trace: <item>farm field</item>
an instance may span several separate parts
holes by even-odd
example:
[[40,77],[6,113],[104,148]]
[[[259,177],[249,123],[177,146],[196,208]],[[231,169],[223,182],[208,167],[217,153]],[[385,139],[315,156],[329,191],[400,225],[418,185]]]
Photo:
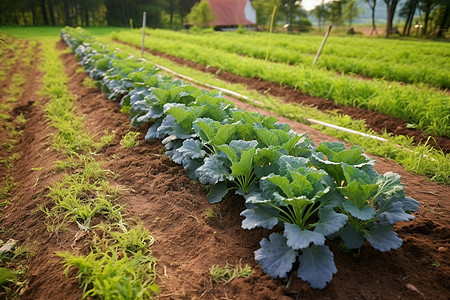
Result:
[[[190,60],[211,67],[216,67],[220,70],[227,71],[243,77],[255,77],[267,81],[289,86],[300,90],[305,94],[333,100],[333,102],[347,106],[353,106],[381,112],[392,117],[399,118],[426,132],[441,136],[449,136],[448,116],[449,112],[449,96],[444,92],[424,87],[420,88],[414,86],[380,80],[369,81],[344,76],[340,76],[333,72],[322,69],[314,69],[308,64],[303,64],[291,66],[285,64],[268,62],[258,58],[245,57],[228,51],[195,43],[186,42],[181,39],[162,38],[151,34],[146,41],[146,48],[157,50],[178,57]],[[137,32],[135,35],[130,34],[116,35],[117,40],[140,46],[142,38]],[[436,64],[435,69],[439,72],[441,66]],[[427,111],[423,111],[423,107],[427,107]],[[439,44],[435,48],[440,49]]]
[[[250,89],[258,90],[261,94],[246,95],[256,99],[261,108],[268,109],[294,120],[306,123],[304,119],[311,118],[371,134],[375,131],[390,142],[388,146],[363,138],[328,129],[328,133],[347,141],[361,145],[368,151],[374,154],[392,159],[409,170],[427,176],[436,181],[447,182],[449,177],[448,156],[450,145],[448,137],[429,135],[417,129],[406,121],[388,116],[382,113],[358,107],[352,107],[321,98],[308,95],[302,90],[297,90],[287,86],[281,86],[277,83],[263,80],[255,77],[249,78],[237,75],[212,66],[210,60],[212,56],[202,56],[209,61],[205,63],[198,63],[159,51],[151,50],[152,55],[147,54],[149,60],[165,65],[170,64],[173,70],[180,68],[182,73],[191,72],[188,68],[184,68],[179,66],[188,66],[213,75],[220,81],[197,74],[193,75],[211,84],[226,87],[230,84],[234,84],[231,89],[237,89],[246,94],[246,90],[238,85],[243,84]],[[449,98],[445,93],[439,92],[435,94],[432,90],[431,97],[437,96],[440,100],[436,106],[432,106],[431,110],[440,110],[442,117],[437,120],[446,128],[445,120],[448,119],[448,114],[442,112],[447,111]],[[139,52],[121,43],[115,43],[115,46],[125,52],[140,56]],[[385,95],[383,90],[389,90],[390,86],[378,90],[378,97],[383,98],[387,96],[391,97],[391,102],[396,100],[397,93]],[[195,55],[191,55],[185,51],[178,52],[182,58],[188,55],[195,61],[203,55],[199,52]],[[326,112],[334,109],[338,114],[318,114],[308,107],[314,107]],[[238,69],[242,66],[251,68],[252,64],[244,59]],[[349,84],[340,91],[344,93],[352,90],[353,86]],[[421,148],[411,146],[411,140],[405,139],[405,136],[410,138],[414,144],[422,144]],[[129,33],[119,36],[123,40],[130,39]],[[442,149],[443,152],[435,151],[427,145],[435,145],[436,149]],[[154,46],[154,41],[146,41],[150,49]],[[273,95],[276,99],[265,98],[264,95]],[[105,43],[114,43],[109,39],[105,39]],[[417,95],[413,95],[408,99],[417,99]],[[321,86],[326,81],[316,81]],[[424,92],[425,98],[429,100],[429,95]],[[112,34],[113,39],[117,39],[117,34]],[[233,57],[229,57],[228,62],[233,62]],[[428,114],[423,108],[420,113]],[[431,159],[421,159],[422,155]],[[140,42],[135,38],[135,45]],[[416,87],[411,86],[415,91]],[[166,48],[166,43],[162,46]]]
[[[448,88],[450,84],[449,60],[450,54],[450,48],[446,43],[432,42],[426,42],[420,43],[414,42],[379,39],[335,36],[331,35],[323,51],[321,59],[317,61],[317,66],[343,73],[350,73],[408,83],[427,83],[437,87]],[[215,33],[202,33],[198,34],[178,32],[163,30],[153,30],[148,33],[150,38],[154,37],[165,40],[174,40],[191,43],[251,57],[295,65],[306,65],[311,66],[323,37],[319,36],[303,35],[285,36],[287,35],[248,32],[244,33],[225,32]]]
[[[188,173],[165,152],[171,142],[162,136],[151,138],[153,124],[140,124],[160,113],[156,107],[143,113],[137,100],[146,95],[148,89],[136,90],[129,98],[120,96],[133,79],[172,90],[172,78],[157,75],[157,71],[147,63],[121,61],[128,53],[116,53],[117,62],[102,55],[102,47],[79,49],[77,58],[90,57],[83,60],[92,77],[102,80],[102,89],[82,70],[74,54],[56,36],[42,40],[22,40],[2,35],[2,70],[1,84],[3,161],[1,173],[8,187],[2,195],[1,240],[17,239],[16,255],[7,254],[0,266],[17,269],[21,279],[8,285],[23,299],[82,298],[82,292],[76,276],[81,264],[81,258],[90,254],[109,257],[105,240],[115,245],[113,250],[136,259],[138,249],[145,259],[140,260],[145,266],[155,266],[156,275],[147,272],[141,282],[132,270],[129,285],[144,298],[157,295],[162,299],[285,299],[308,298],[320,299],[377,298],[445,299],[449,289],[448,215],[449,205],[444,200],[450,191],[448,186],[430,182],[427,178],[407,172],[400,166],[382,157],[376,157],[375,170],[380,174],[394,172],[400,174],[406,196],[416,199],[420,205],[413,221],[395,223],[395,230],[404,243],[398,250],[382,252],[373,248],[395,248],[396,238],[388,242],[370,239],[356,249],[350,249],[337,239],[327,239],[326,246],[332,251],[337,272],[323,289],[311,288],[317,278],[307,282],[298,278],[294,269],[291,283],[265,275],[255,256],[261,241],[276,233],[268,229],[243,230],[240,223],[250,215],[239,216],[246,209],[243,196],[234,195],[214,204],[208,203],[212,196],[208,188],[188,177],[191,162],[182,161]],[[98,161],[101,167],[87,177],[94,192],[86,190],[74,195],[84,201],[101,198],[110,201],[89,215],[77,215],[59,198],[54,198],[58,185],[70,189],[71,179],[86,174],[93,161]],[[248,277],[215,283],[210,272],[213,265],[224,267],[228,264],[232,267],[248,265],[254,272]],[[306,125],[277,116],[298,134],[305,132],[315,145],[336,139]],[[130,252],[129,247],[121,248],[120,233],[133,232],[134,227],[146,234],[139,236],[140,246]],[[274,134],[278,134],[278,139],[286,139],[285,125],[267,134],[255,129],[265,149],[275,149]],[[180,110],[192,111],[180,105],[174,105],[167,112],[181,122],[173,130],[185,130],[187,122]],[[272,113],[233,99],[225,110],[235,106],[268,115]],[[103,299],[101,293],[108,290],[88,282],[86,275],[80,275],[88,290],[94,286],[94,296]],[[196,122],[199,136],[207,139],[210,122],[204,117],[202,123]],[[209,144],[231,154],[218,138],[209,140]],[[109,65],[118,68],[122,72],[102,79]],[[219,97],[212,93],[210,98],[203,97],[204,105],[213,105]],[[55,122],[71,118],[74,131]],[[129,132],[136,132],[137,137],[128,148]],[[187,95],[198,90],[188,86],[182,91]],[[397,185],[394,194],[401,198],[403,188]],[[73,265],[64,277],[64,262]],[[403,211],[393,219],[411,218]],[[238,131],[244,136],[249,134],[247,125]],[[180,131],[174,131],[175,137],[187,139]],[[129,117],[124,112],[128,112],[137,127],[131,127]],[[107,98],[122,98],[122,105]],[[290,137],[298,142],[300,138],[289,131]],[[14,74],[19,74],[27,79],[14,79]],[[78,37],[91,41],[87,33]],[[157,128],[155,135],[169,129]],[[165,122],[166,128],[173,120],[169,117]],[[64,115],[65,110],[71,111],[73,116]],[[231,167],[233,174],[238,171],[238,167]],[[135,294],[124,299],[140,298]],[[269,117],[264,126],[272,124]],[[308,179],[318,178],[320,172]],[[58,106],[63,98],[63,108]],[[66,31],[74,36],[78,33]]]

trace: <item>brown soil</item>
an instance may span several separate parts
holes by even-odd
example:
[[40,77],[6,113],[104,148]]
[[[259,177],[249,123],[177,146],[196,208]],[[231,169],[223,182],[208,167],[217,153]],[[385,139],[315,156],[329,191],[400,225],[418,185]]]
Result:
[[391,117],[381,113],[360,108],[346,106],[334,103],[333,101],[305,94],[300,91],[288,86],[280,86],[280,84],[262,80],[254,77],[250,78],[242,77],[215,67],[210,67],[154,50],[150,50],[151,53],[171,60],[181,65],[185,65],[192,68],[213,74],[218,78],[227,82],[246,85],[249,90],[256,90],[262,93],[267,93],[280,98],[289,103],[299,103],[307,106],[314,107],[322,111],[329,111],[336,110],[340,113],[348,115],[354,119],[361,120],[365,120],[368,127],[379,133],[383,133],[385,130],[390,133],[412,137],[415,143],[424,143],[431,137],[428,142],[432,146],[443,150],[445,154],[450,152],[450,138],[439,136],[429,135],[417,129],[407,128],[407,122],[400,119]]
[[[418,200],[421,206],[414,221],[397,225],[397,232],[405,243],[399,250],[382,253],[365,245],[359,253],[341,251],[337,242],[328,242],[334,253],[338,272],[325,290],[314,290],[296,277],[288,289],[282,280],[274,280],[264,274],[254,259],[254,251],[259,248],[259,241],[270,233],[265,230],[246,231],[240,228],[242,218],[238,214],[244,209],[242,198],[233,197],[213,206],[206,202],[206,190],[199,184],[190,180],[182,168],[163,155],[163,147],[159,140],[144,141],[145,130],[141,129],[141,145],[126,149],[120,146],[121,137],[131,130],[127,116],[121,113],[118,104],[107,100],[98,89],[89,89],[81,84],[87,75],[75,72],[78,66],[73,54],[64,54],[61,58],[65,63],[69,89],[77,97],[77,113],[86,116],[86,128],[95,137],[108,130],[116,132],[116,140],[102,150],[98,158],[107,162],[105,167],[119,176],[112,182],[126,187],[120,202],[126,206],[129,217],[139,218],[155,237],[153,252],[158,261],[158,283],[161,288],[160,299],[448,299],[450,278],[450,236],[448,216],[450,209],[447,199],[450,192],[450,187],[428,182],[426,178],[412,174],[389,160],[377,158],[376,170],[381,173],[392,171],[402,175],[407,195]],[[30,106],[33,101],[47,102],[31,91],[27,99],[22,99],[18,105],[25,108],[27,121],[21,141],[15,150],[23,155],[14,169],[14,178],[20,184],[7,207],[2,209],[0,240],[11,238],[19,240],[19,244],[36,243],[38,254],[24,262],[29,266],[27,286],[20,299],[82,299],[74,272],[67,279],[63,275],[63,268],[54,252],[71,251],[77,229],[73,224],[56,233],[48,233],[44,222],[45,217],[37,205],[51,206],[44,196],[49,186],[62,175],[54,169],[54,161],[60,159],[58,153],[49,149],[53,129],[49,128],[40,105]],[[236,264],[240,261],[256,270],[252,277],[219,284],[211,281],[208,269],[213,265]],[[316,142],[334,139],[303,124],[287,121],[298,132],[306,132]],[[39,90],[38,76],[42,75],[35,70],[29,77],[28,91]],[[214,208],[221,216],[209,219],[203,212]],[[257,110],[249,105],[235,102],[250,110]],[[30,169],[36,167],[44,167],[39,173]],[[65,47],[60,41],[57,47]]]

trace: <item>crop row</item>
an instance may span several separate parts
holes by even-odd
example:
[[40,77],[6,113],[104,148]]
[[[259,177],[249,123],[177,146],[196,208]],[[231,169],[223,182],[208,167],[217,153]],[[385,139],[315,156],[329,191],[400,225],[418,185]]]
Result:
[[240,214],[244,217],[242,227],[249,230],[258,227],[269,229],[283,228],[260,241],[261,248],[255,251],[255,257],[265,272],[275,278],[286,278],[298,260],[297,276],[306,281],[314,288],[324,288],[336,271],[333,254],[326,244],[326,240],[339,239],[350,249],[360,249],[366,241],[381,252],[399,248],[403,242],[393,230],[395,223],[415,218],[409,213],[418,210],[418,202],[406,196],[398,174],[393,173],[379,174],[372,168],[374,161],[365,155],[360,147],[352,146],[349,150],[340,142],[323,142],[316,147],[306,134],[296,134],[288,124],[280,123],[274,117],[243,111],[217,93],[204,91],[185,83],[157,74],[155,68],[148,69],[146,63],[136,60],[124,59],[122,55],[103,45],[98,44],[81,29],[64,28],[62,37],[80,59],[80,63],[93,78],[100,81],[102,87],[110,99],[121,99],[122,111],[127,112],[134,127],[148,122],[152,124],[146,135],[146,139],[160,138],[167,149],[166,154],[184,167],[191,179],[199,181],[210,188],[207,198],[210,203],[216,203],[232,193],[240,194],[245,200],[246,209]]
[[[408,83],[427,83],[439,87],[450,88],[450,48],[440,43],[428,43],[388,41],[363,38],[351,38],[330,36],[317,65],[327,69],[338,71],[342,73],[352,73]],[[148,34],[152,37],[188,42],[210,48],[218,49],[232,53],[288,64],[311,66],[322,39],[321,37],[303,35],[299,37],[290,35],[276,35],[272,36],[262,33],[237,34],[228,32],[224,33],[212,33],[190,34],[165,30],[151,30]]]
[[[308,94],[332,100],[337,103],[345,105],[365,108],[370,110],[379,111],[387,115],[401,119],[426,132],[443,136],[450,136],[450,111],[449,98],[446,93],[427,88],[419,89],[417,87],[379,80],[365,81],[343,76],[339,76],[329,71],[318,69],[312,69],[308,66],[301,65],[293,66],[265,61],[258,59],[242,56],[217,49],[213,49],[192,43],[182,41],[153,37],[146,40],[145,46],[149,49],[153,49],[196,62],[207,66],[216,67],[244,77],[255,77],[299,89]],[[118,40],[135,45],[140,45],[143,39],[136,34],[130,33],[115,36]]]

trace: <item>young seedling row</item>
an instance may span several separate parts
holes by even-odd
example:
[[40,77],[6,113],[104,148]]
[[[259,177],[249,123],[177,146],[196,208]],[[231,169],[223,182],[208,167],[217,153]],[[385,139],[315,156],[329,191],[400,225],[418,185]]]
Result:
[[[447,58],[450,50],[446,45],[439,44],[436,48],[433,42],[419,44],[406,41],[363,39],[365,38],[341,37],[332,36],[327,39],[327,43],[316,66],[344,73],[350,73],[413,84],[427,83],[439,87],[450,88],[450,66]],[[260,32],[256,34],[249,32],[242,34],[234,32],[208,33],[209,32],[193,33],[179,32],[156,29],[148,31],[150,41],[154,38],[165,40],[176,40],[203,46],[250,57],[295,65],[302,65],[311,66],[323,37],[319,36],[272,35]]]
[[[418,210],[418,202],[406,196],[399,175],[391,172],[379,175],[373,168],[374,160],[365,155],[360,147],[352,146],[349,150],[340,142],[323,142],[316,147],[306,135],[294,132],[289,125],[277,122],[276,118],[240,110],[216,92],[208,92],[159,74],[157,69],[147,63],[134,59],[127,59],[107,46],[99,44],[83,29],[64,28],[61,33],[62,38],[72,49],[89,75],[100,82],[105,94],[112,100],[121,99],[122,111],[127,112],[134,126],[151,123],[145,139],[160,138],[167,149],[166,154],[184,167],[190,177],[209,187],[208,201],[215,204],[233,193],[241,195],[245,201],[246,209],[240,214],[245,217],[241,228],[250,229],[258,227],[278,230],[260,241],[261,248],[255,251],[255,258],[266,273],[275,278],[286,278],[296,271],[299,278],[306,281],[314,288],[323,289],[337,271],[334,263],[333,254],[325,242],[331,239],[340,239],[348,249],[359,249],[366,241],[382,252],[399,248],[403,242],[394,231],[395,222],[413,220],[411,213]],[[297,270],[293,270],[297,261],[299,265]]]

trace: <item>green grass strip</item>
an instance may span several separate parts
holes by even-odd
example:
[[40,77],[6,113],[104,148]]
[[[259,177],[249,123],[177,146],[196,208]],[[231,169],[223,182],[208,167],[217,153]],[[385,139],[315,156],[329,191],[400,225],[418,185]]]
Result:
[[[417,41],[400,41],[381,39],[376,39],[369,37],[349,37],[335,36],[332,32],[316,66],[326,69],[330,69],[345,73],[351,73],[409,83],[427,83],[439,87],[450,88],[450,64],[448,60],[450,53],[450,48],[446,43]],[[277,34],[271,35],[261,32],[234,32],[184,31],[150,30],[150,39],[154,36],[161,38],[193,43],[207,47],[265,60],[267,54],[269,60],[275,62],[311,66],[318,48],[322,41],[322,36],[304,34],[300,35]]]
[[[151,299],[160,291],[156,283],[155,259],[151,254],[150,248],[154,240],[148,231],[138,222],[131,221],[137,225],[128,225],[123,218],[123,206],[116,203],[120,195],[120,188],[109,183],[110,172],[101,168],[101,163],[94,158],[95,153],[111,140],[111,136],[103,137],[98,143],[84,131],[83,118],[75,116],[74,97],[68,90],[66,84],[68,79],[65,75],[64,67],[60,59],[55,59],[63,53],[54,49],[56,39],[48,39],[43,44],[43,70],[46,74],[43,79],[43,94],[51,99],[45,106],[46,115],[57,132],[54,136],[53,147],[66,155],[67,161],[57,162],[58,169],[64,169],[66,174],[61,181],[51,186],[48,196],[56,204],[51,208],[41,208],[55,224],[65,221],[77,224],[80,231],[88,232],[94,241],[87,255],[73,254],[68,252],[56,254],[64,259],[66,276],[72,267],[78,268],[78,277],[83,289],[84,297],[96,297],[100,299]],[[51,229],[58,228],[57,225],[47,227]]]

